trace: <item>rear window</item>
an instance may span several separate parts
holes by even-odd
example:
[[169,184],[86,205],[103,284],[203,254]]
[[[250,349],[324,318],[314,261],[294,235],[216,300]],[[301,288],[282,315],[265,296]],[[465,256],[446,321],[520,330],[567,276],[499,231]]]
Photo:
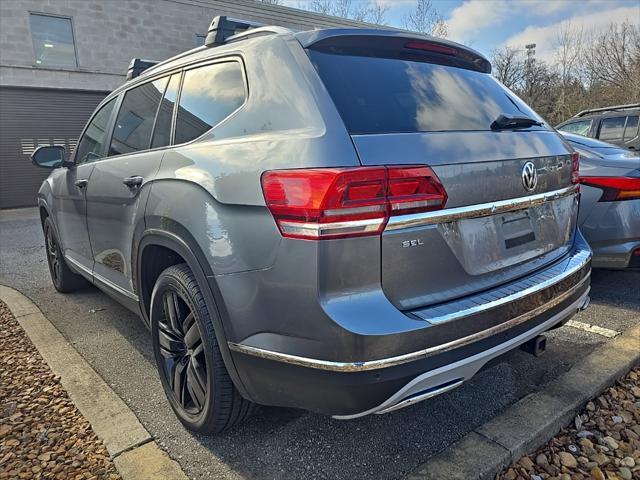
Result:
[[523,115],[542,121],[530,108],[488,74],[456,67],[394,58],[367,57],[336,54],[310,50],[309,55],[351,134],[448,131],[490,130],[490,125],[500,114]]

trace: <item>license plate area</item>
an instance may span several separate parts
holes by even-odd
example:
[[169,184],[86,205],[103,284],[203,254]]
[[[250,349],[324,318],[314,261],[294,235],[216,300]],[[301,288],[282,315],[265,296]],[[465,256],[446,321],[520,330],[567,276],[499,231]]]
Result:
[[503,215],[502,216],[502,231],[504,239],[505,249],[509,249],[521,246],[535,241],[536,238],[529,212],[527,210],[520,212],[515,212]]
[[437,228],[464,270],[471,275],[480,275],[506,268],[545,254],[561,247],[569,242],[575,223],[575,212],[573,195],[521,210],[475,218],[463,219],[448,223],[438,224]]

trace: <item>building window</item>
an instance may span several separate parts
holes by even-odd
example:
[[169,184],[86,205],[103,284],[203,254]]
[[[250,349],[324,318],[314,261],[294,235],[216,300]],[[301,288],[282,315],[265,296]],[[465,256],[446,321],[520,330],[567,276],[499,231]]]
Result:
[[35,62],[37,66],[69,67],[73,68],[77,67],[76,55],[72,27],[71,19],[69,18],[37,14],[30,14],[30,20],[31,32],[35,56]]

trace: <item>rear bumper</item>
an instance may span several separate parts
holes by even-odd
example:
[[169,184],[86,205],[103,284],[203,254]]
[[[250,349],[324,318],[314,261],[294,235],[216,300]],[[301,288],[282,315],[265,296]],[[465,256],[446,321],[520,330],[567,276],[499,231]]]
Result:
[[634,252],[640,250],[640,241],[623,241],[616,242],[605,245],[598,245],[593,247],[593,268],[622,269],[630,267],[640,267],[640,255],[634,255]]
[[[380,336],[387,344],[396,344],[396,354],[344,361],[311,357],[229,341],[235,365],[252,399],[262,404],[302,408],[346,419],[393,410],[454,388],[470,378],[490,361],[545,331],[567,320],[588,302],[591,250],[578,233],[573,251],[566,257],[540,272],[496,289],[433,308],[403,314],[419,320],[423,329]],[[407,350],[407,344],[413,347],[417,344],[423,347]]]
[[[634,257],[633,252],[640,247],[640,200],[628,200],[616,202],[592,202],[591,210],[584,213],[585,218],[580,227],[582,232],[593,250],[593,268],[601,268],[621,269],[629,267],[636,267],[639,260]],[[602,191],[585,185],[583,189],[586,196],[588,189],[595,190],[589,194],[599,199]]]

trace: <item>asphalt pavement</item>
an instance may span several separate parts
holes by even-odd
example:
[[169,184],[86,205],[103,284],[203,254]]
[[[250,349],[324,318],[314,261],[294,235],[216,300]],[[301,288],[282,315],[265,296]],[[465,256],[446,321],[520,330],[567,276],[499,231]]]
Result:
[[[195,479],[235,479],[239,478],[276,479],[346,478],[353,480],[364,478],[399,479],[431,456],[496,415],[525,395],[538,390],[610,339],[602,335],[567,326],[549,333],[547,352],[539,359],[518,350],[503,361],[484,371],[458,389],[429,401],[387,415],[373,416],[347,422],[292,409],[263,408],[249,421],[227,433],[210,437],[194,435],[186,431],[174,416],[165,398],[156,372],[148,331],[136,316],[93,287],[68,295],[58,294],[51,284],[45,258],[44,242],[36,209],[0,211],[0,283],[14,287],[32,299],[55,326],[128,405],[160,445],[178,462],[189,476]],[[640,271],[593,271],[590,308],[574,317],[575,321],[620,332],[640,323]]]

